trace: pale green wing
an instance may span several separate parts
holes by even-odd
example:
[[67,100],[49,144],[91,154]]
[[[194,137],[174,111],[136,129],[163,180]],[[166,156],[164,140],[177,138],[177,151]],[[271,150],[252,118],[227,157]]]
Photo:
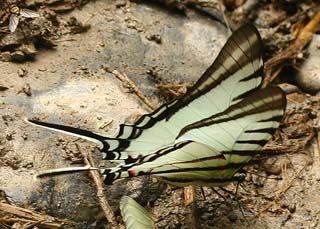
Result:
[[130,164],[120,165],[114,168],[102,170],[106,184],[112,184],[114,180],[130,177],[149,174],[158,176],[167,182],[179,186],[194,184],[212,186],[220,186],[237,179],[234,175],[238,172],[240,168],[256,155],[262,148],[279,126],[279,123],[283,115],[286,102],[284,93],[278,87],[269,87],[252,93],[239,103],[229,107],[226,111],[212,116],[207,119],[197,122],[183,128],[176,143],[163,148],[153,153],[140,158],[137,162]]
[[230,163],[227,161],[225,156],[211,147],[203,144],[191,141],[185,141],[162,149],[153,154],[143,158],[141,162],[128,165],[120,165],[114,168],[106,169],[101,171],[104,175],[104,180],[106,184],[110,184],[115,180],[142,175],[155,175],[168,183],[178,186],[194,185],[213,186],[222,186],[225,184],[235,180],[234,176],[235,174],[243,164],[239,163]]
[[120,208],[122,217],[127,229],[151,229],[155,228],[154,226],[154,222],[149,212],[135,201],[135,200],[127,196],[123,196],[121,199],[120,204]]
[[127,164],[136,161],[140,158],[153,153],[164,147],[174,144],[179,134],[184,127],[208,118],[216,114],[223,112],[230,107],[239,103],[261,85],[263,65],[262,54],[262,41],[257,29],[253,26],[248,24],[241,27],[232,34],[213,63],[195,84],[185,95],[169,103],[165,104],[149,114],[144,115],[133,125],[120,125],[119,131],[113,136],[109,137],[76,128],[36,121],[30,121],[31,123],[54,130],[57,130],[90,140],[98,144],[102,152],[104,152],[104,159],[113,160],[124,160]]

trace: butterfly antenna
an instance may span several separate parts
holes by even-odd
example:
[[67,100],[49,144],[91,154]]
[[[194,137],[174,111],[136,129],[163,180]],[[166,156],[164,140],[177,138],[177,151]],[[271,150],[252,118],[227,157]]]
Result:
[[206,196],[204,190],[204,189],[201,185],[200,189],[203,199],[202,198],[203,201],[206,200]]
[[211,187],[211,190],[217,194],[217,195],[223,199],[224,199],[225,202],[226,200],[226,198],[215,189],[216,188]]

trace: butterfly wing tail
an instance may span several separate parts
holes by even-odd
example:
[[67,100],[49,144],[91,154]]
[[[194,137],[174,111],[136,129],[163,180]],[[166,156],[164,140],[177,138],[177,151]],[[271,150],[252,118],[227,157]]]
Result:
[[126,152],[122,152],[122,147],[126,145],[128,141],[127,139],[122,139],[104,136],[104,135],[94,133],[94,132],[82,129],[69,126],[51,123],[35,120],[25,119],[26,122],[32,125],[43,128],[66,134],[88,140],[97,144],[103,154],[103,159],[108,160],[130,160],[134,161]]
[[59,132],[73,136],[82,138],[90,141],[96,143],[99,147],[101,149],[105,149],[106,147],[104,141],[105,139],[109,139],[107,137],[97,134],[93,133],[93,132],[69,126],[51,123],[35,120],[25,119],[26,122],[33,125],[47,129]]
[[139,174],[130,173],[130,171],[124,170],[123,171],[122,165],[119,165],[119,166],[112,168],[105,169],[101,169],[100,172],[102,174],[104,182],[107,185],[112,185],[114,182],[119,181],[126,178],[133,177],[137,176]]

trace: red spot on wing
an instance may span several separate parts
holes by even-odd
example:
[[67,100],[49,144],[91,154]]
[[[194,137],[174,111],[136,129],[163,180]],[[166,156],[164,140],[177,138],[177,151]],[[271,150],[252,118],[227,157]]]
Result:
[[137,171],[133,170],[129,170],[128,173],[130,177],[134,177],[138,175]]

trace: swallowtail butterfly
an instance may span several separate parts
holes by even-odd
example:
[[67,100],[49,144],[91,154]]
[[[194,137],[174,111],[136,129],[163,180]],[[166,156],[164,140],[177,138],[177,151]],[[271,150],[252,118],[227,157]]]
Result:
[[253,25],[246,24],[235,31],[227,41],[215,60],[187,93],[176,99],[161,106],[151,113],[144,115],[132,125],[122,124],[117,132],[112,136],[106,136],[89,131],[72,127],[32,120],[28,120],[32,124],[83,138],[97,143],[103,154],[103,159],[108,160],[118,161],[119,165],[115,167],[101,170],[106,184],[112,184],[115,180],[143,175],[154,175],[166,182],[178,186],[183,186],[194,184],[205,186],[220,186],[238,179],[237,172],[254,156],[260,151],[276,131],[283,116],[286,104],[285,94],[276,86],[261,87],[263,71],[262,48],[262,40],[257,30]]

